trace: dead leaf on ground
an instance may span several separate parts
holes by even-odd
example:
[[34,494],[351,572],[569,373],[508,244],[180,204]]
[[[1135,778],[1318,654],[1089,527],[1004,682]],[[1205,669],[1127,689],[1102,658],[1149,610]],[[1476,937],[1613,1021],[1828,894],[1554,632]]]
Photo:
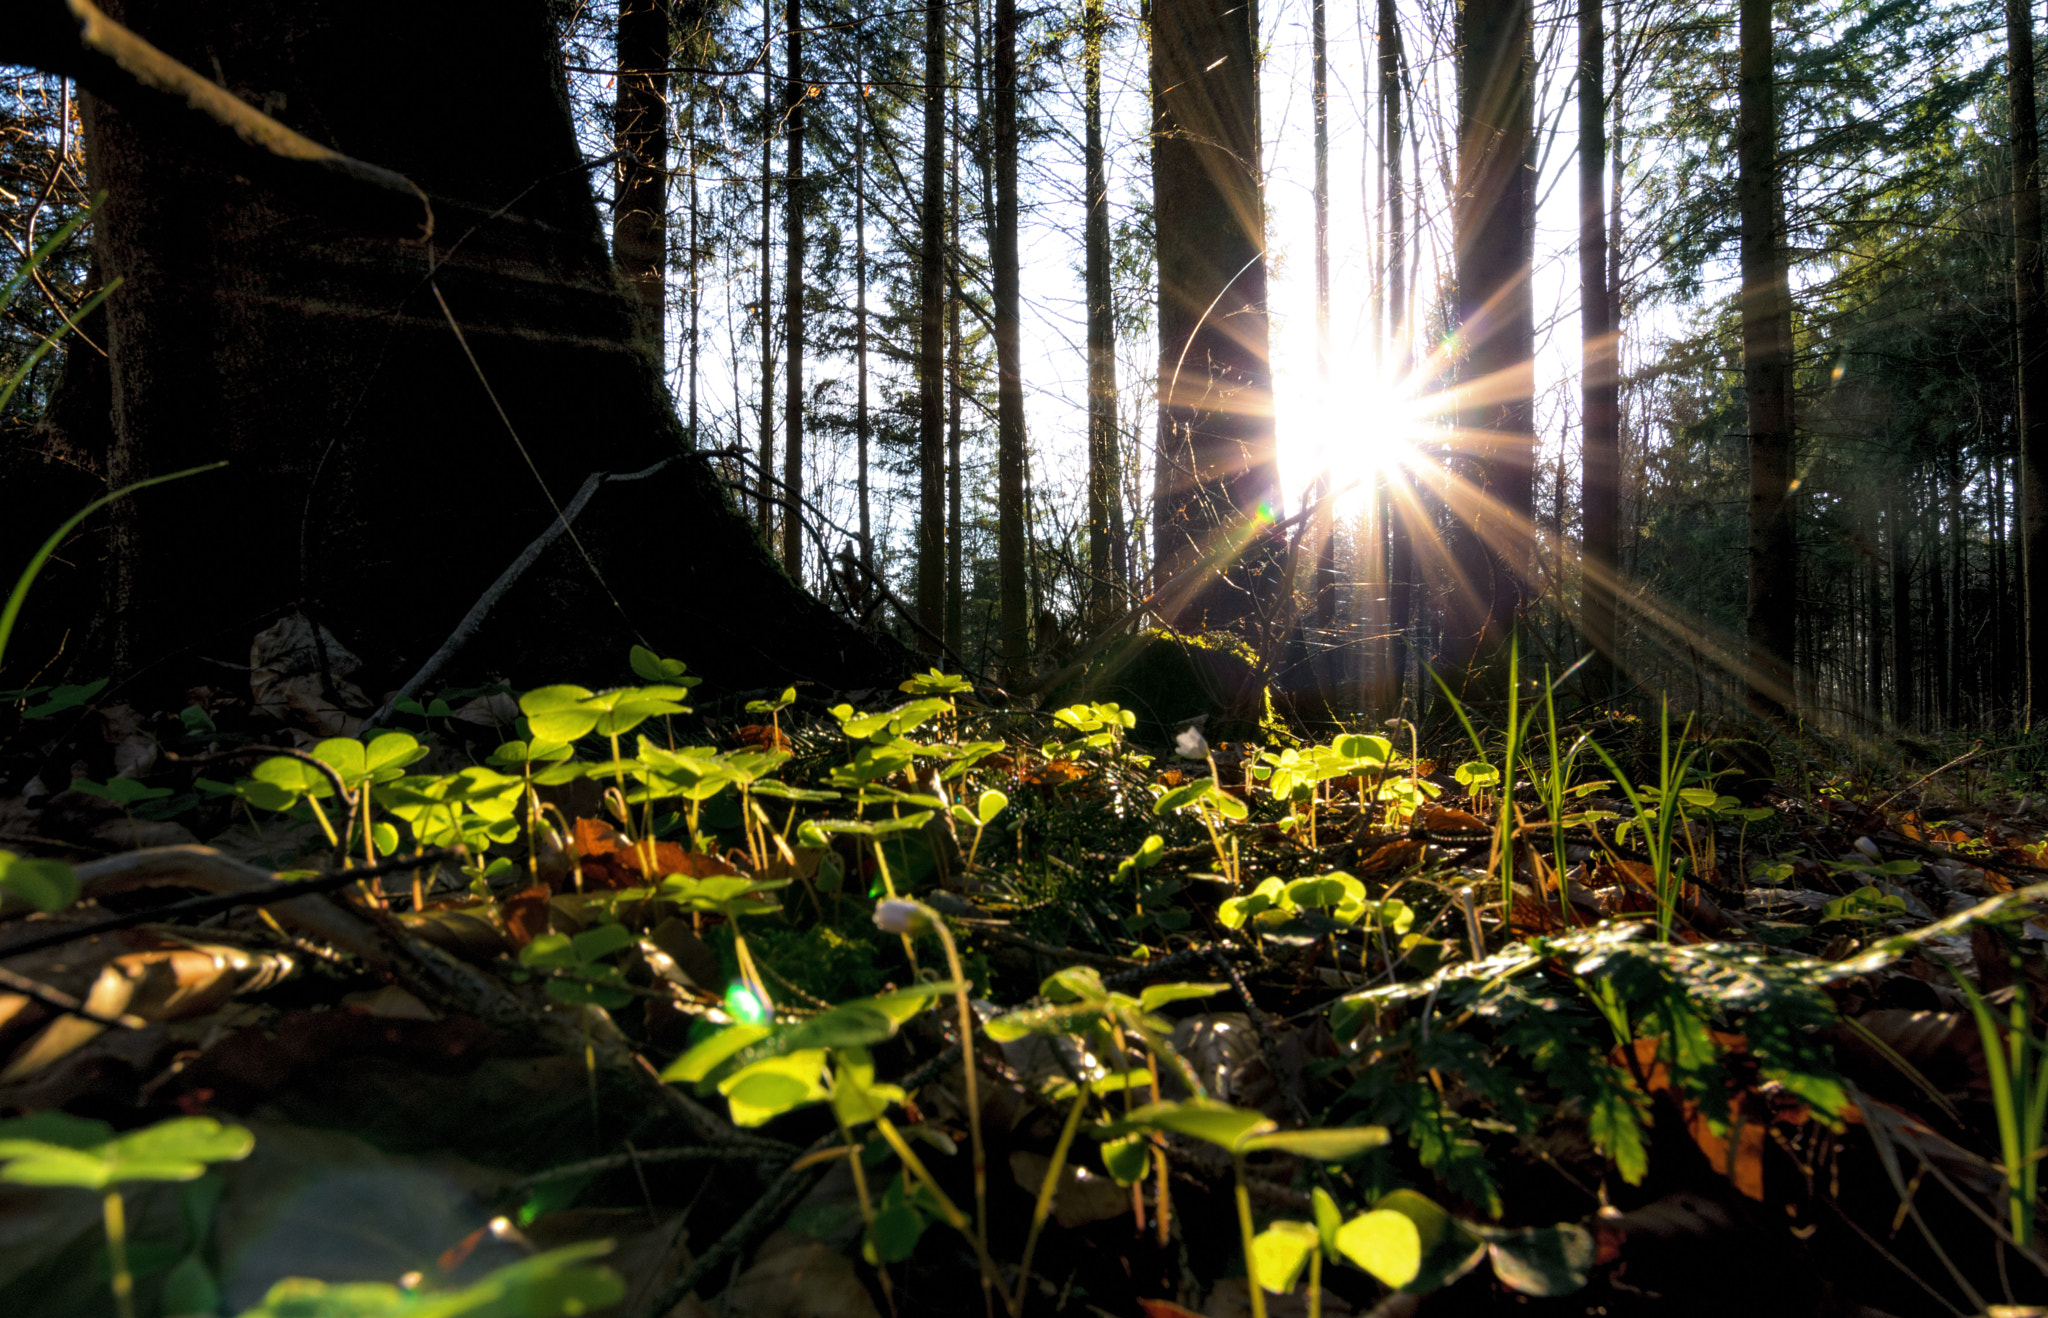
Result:
[[[1060,1226],[1068,1229],[1110,1219],[1131,1212],[1131,1192],[1108,1177],[1095,1174],[1070,1162],[1063,1166],[1051,1205],[1053,1220]],[[1035,1199],[1040,1194],[1051,1165],[1050,1157],[1029,1151],[1019,1150],[1010,1154],[1009,1162],[1013,1178],[1020,1189]]]
[[814,1242],[805,1242],[757,1260],[711,1307],[734,1318],[880,1318],[874,1300],[862,1284],[852,1262],[843,1255]]

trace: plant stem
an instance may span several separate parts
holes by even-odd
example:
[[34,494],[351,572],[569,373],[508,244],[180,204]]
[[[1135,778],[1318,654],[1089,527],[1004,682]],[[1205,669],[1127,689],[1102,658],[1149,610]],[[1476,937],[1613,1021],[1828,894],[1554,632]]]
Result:
[[125,1207],[119,1191],[110,1191],[103,1198],[103,1218],[108,1247],[111,1272],[111,1289],[118,1318],[136,1318],[133,1294],[133,1279],[126,1254]]
[[1242,1156],[1233,1154],[1234,1187],[1252,1318],[1267,1318],[1266,1306],[1256,1270],[1253,1221],[1251,1206],[1245,1178],[1246,1174]]
[[1006,1301],[1006,1307],[1013,1318],[1021,1318],[1027,1293],[1035,1249],[1043,1227],[1049,1216],[1060,1179],[1090,1093],[1088,1086],[1083,1084],[1072,1105],[1051,1157],[1048,1169],[1039,1191],[1021,1259],[1015,1294]]
[[[975,1233],[978,1252],[987,1259],[987,1169],[978,1098],[977,1069],[974,1044],[974,1019],[966,981],[954,938],[942,918],[932,911],[928,916],[945,950],[949,974],[956,984],[955,997],[959,1016],[964,1082],[964,1095],[970,1130],[976,1210]],[[996,1278],[985,1267],[982,1280],[985,1298]]]

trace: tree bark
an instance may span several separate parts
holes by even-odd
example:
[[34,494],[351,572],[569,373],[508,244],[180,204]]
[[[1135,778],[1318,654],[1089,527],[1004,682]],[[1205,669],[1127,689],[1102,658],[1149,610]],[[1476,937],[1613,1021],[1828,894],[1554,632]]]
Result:
[[1741,229],[1742,343],[1747,406],[1750,502],[1745,678],[1751,710],[1768,717],[1788,716],[1793,697],[1789,658],[1793,645],[1797,548],[1792,483],[1795,435],[1794,424],[1792,315],[1780,203],[1771,0],[1741,0],[1737,143],[1739,205]]
[[1889,554],[1892,657],[1892,719],[1898,726],[1905,727],[1914,724],[1916,686],[1914,665],[1911,552],[1904,511],[1905,501],[1894,497],[1886,511],[1886,537]]
[[1026,596],[1024,505],[1026,439],[1021,359],[1021,303],[1019,249],[1019,114],[1017,60],[1018,21],[1016,0],[996,0],[994,9],[993,56],[994,161],[996,209],[991,248],[994,288],[994,331],[997,361],[999,639],[1003,665],[1008,672],[1020,672],[1027,661],[1030,622]]
[[[1414,369],[1407,280],[1406,229],[1406,197],[1403,179],[1403,152],[1402,37],[1396,0],[1379,0],[1377,55],[1380,81],[1382,162],[1385,227],[1383,244],[1389,331],[1395,351],[1397,376],[1405,388]],[[1407,665],[1416,589],[1412,523],[1420,512],[1406,467],[1396,462],[1384,471],[1386,548],[1386,628],[1389,634],[1378,706],[1387,710],[1398,706]]]
[[620,0],[615,45],[618,69],[615,108],[615,144],[620,153],[613,210],[613,250],[615,262],[634,283],[642,311],[642,332],[658,357],[663,353],[665,340],[668,129],[667,119],[668,69],[672,52],[670,0]]
[[1102,56],[1107,24],[1104,0],[1085,0],[1083,21],[1084,77],[1085,298],[1087,303],[1089,584],[1086,617],[1093,626],[1107,625],[1120,611],[1124,582],[1118,566],[1121,535],[1121,477],[1118,429],[1112,260],[1102,99]]
[[948,291],[946,341],[948,396],[947,437],[947,492],[948,524],[953,530],[947,538],[946,646],[956,655],[964,654],[965,600],[963,552],[963,466],[964,345],[961,331],[962,283],[960,236],[960,147],[962,136],[960,90],[956,84],[949,97],[952,131],[949,149],[946,266]]
[[439,234],[430,248],[411,222],[316,185],[205,119],[115,77],[89,86],[85,102],[92,185],[108,194],[94,229],[102,269],[125,283],[109,304],[113,485],[226,458],[227,468],[116,504],[99,654],[137,699],[178,698],[189,683],[220,680],[208,658],[239,658],[252,633],[293,607],[308,611],[366,660],[365,687],[406,675],[593,471],[631,472],[673,458],[658,476],[601,490],[604,516],[576,523],[501,602],[448,680],[496,674],[518,685],[622,675],[625,648],[638,640],[731,688],[801,677],[832,687],[871,684],[900,665],[786,580],[730,505],[707,464],[692,455],[641,330],[637,294],[613,267],[570,119],[555,33],[544,0],[112,0],[107,12],[189,65],[219,71],[229,90],[414,181],[431,202]]
[[945,488],[945,385],[943,364],[946,246],[945,134],[947,63],[944,0],[927,0],[925,7],[925,62],[921,226],[919,261],[919,330],[918,349],[920,512],[917,536],[916,605],[921,625],[929,635],[919,637],[920,649],[936,650],[934,638],[943,634],[945,619],[946,525]]
[[[855,245],[856,314],[855,323],[856,389],[857,495],[861,564],[871,579],[874,569],[871,523],[869,453],[871,422],[869,407],[866,209],[866,158],[868,123],[865,46],[862,42],[857,69],[859,99],[856,118]],[[866,16],[864,4],[861,17],[864,27]]]
[[774,367],[772,297],[772,258],[774,105],[772,63],[769,57],[772,47],[774,6],[764,0],[762,8],[762,135],[761,150],[758,330],[760,337],[761,362],[756,513],[761,542],[772,545],[774,502],[773,452],[774,410]]
[[1594,655],[1588,666],[1585,688],[1599,702],[1613,698],[1619,664],[1616,563],[1619,489],[1618,335],[1608,276],[1606,193],[1605,36],[1602,0],[1579,0],[1579,134],[1581,327],[1583,340],[1581,533],[1582,539],[1581,630]]
[[[1314,418],[1318,427],[1328,424],[1330,372],[1329,141],[1328,66],[1326,0],[1311,0],[1312,47],[1311,52],[1314,177],[1312,191],[1316,333]],[[1333,507],[1326,499],[1314,520],[1315,565],[1311,615],[1321,634],[1317,644],[1327,647],[1336,616],[1337,582]],[[1318,497],[1328,496],[1331,486],[1329,463],[1325,462],[1314,486]],[[1325,662],[1317,665],[1323,686],[1331,686],[1332,666]]]
[[[786,0],[787,75],[783,101],[786,136],[784,333],[787,362],[785,373],[783,496],[793,502],[802,498],[805,412],[804,388],[805,316],[805,211],[807,200],[804,160],[808,85],[803,56],[800,1]],[[785,510],[780,550],[784,570],[799,584],[803,579],[802,519]]]
[[2020,442],[2019,504],[2025,585],[2024,615],[2024,725],[2048,709],[2048,304],[2044,304],[2039,155],[2031,0],[2007,0],[2008,94],[2013,203],[2014,257],[2015,401]]
[[1159,342],[1160,439],[1154,513],[1154,582],[1162,588],[1208,557],[1218,568],[1159,602],[1161,617],[1186,630],[1239,626],[1269,610],[1278,572],[1241,563],[1248,547],[1273,558],[1259,526],[1279,507],[1271,399],[1265,246],[1258,131],[1253,4],[1218,0],[1157,0],[1153,7],[1151,72]]
[[1531,520],[1533,509],[1533,306],[1529,273],[1533,251],[1533,173],[1528,164],[1534,110],[1531,0],[1468,0],[1461,14],[1458,175],[1454,210],[1458,338],[1465,353],[1460,380],[1470,399],[1458,408],[1459,450],[1451,496],[1459,523],[1453,536],[1453,560],[1460,578],[1446,603],[1445,656],[1447,668],[1473,678],[1517,622],[1531,570]]

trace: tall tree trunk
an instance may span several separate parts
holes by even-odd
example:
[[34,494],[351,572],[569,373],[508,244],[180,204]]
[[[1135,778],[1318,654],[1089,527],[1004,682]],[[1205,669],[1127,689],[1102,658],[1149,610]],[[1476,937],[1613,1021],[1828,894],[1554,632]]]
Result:
[[1616,580],[1619,478],[1618,337],[1608,273],[1606,197],[1605,34],[1601,0],[1578,0],[1579,71],[1580,272],[1583,339],[1581,532],[1582,536],[1581,621],[1583,636],[1596,655],[1588,668],[1585,689],[1604,702],[1614,694],[1619,661]]
[[1085,616],[1095,626],[1110,622],[1118,610],[1125,584],[1119,564],[1121,532],[1121,477],[1118,428],[1112,264],[1102,100],[1102,57],[1107,25],[1105,0],[1084,0],[1084,79],[1085,297],[1087,302],[1089,595]]
[[2025,655],[2024,722],[2028,726],[2048,708],[2048,304],[2044,304],[2039,155],[2031,0],[2007,0],[2008,94],[2014,242],[2015,401],[2021,453],[2019,501],[2025,585]]
[[[1407,388],[1414,368],[1406,244],[1406,195],[1403,180],[1404,151],[1402,77],[1403,51],[1397,0],[1378,0],[1378,52],[1384,219],[1383,245],[1389,333],[1395,353],[1396,377]],[[1378,707],[1390,709],[1399,703],[1408,664],[1416,594],[1413,524],[1419,510],[1408,471],[1401,464],[1390,464],[1385,472],[1386,582],[1386,629],[1390,635],[1383,664],[1384,679]]]
[[669,145],[667,115],[668,71],[672,49],[670,0],[620,0],[614,48],[617,62],[614,140],[620,154],[613,207],[613,250],[615,262],[634,284],[642,311],[642,332],[659,363],[665,342],[667,168]]
[[702,283],[700,253],[700,205],[698,173],[700,146],[697,121],[697,88],[692,85],[688,118],[689,130],[689,218],[687,270],[690,314],[687,350],[687,431],[691,448],[702,448],[699,426],[699,377],[701,350]]
[[[593,474],[659,472],[598,487],[589,509],[502,599],[444,678],[463,683],[492,672],[516,684],[601,679],[636,641],[678,658],[727,689],[800,677],[834,689],[886,680],[901,667],[785,578],[727,502],[707,462],[685,452],[680,419],[642,340],[637,296],[618,284],[569,116],[550,7],[540,0],[301,0],[249,22],[246,4],[106,0],[107,13],[194,67],[222,71],[230,91],[273,99],[303,132],[340,134],[350,152],[409,178],[431,203],[438,241],[430,258],[417,197],[392,210],[383,192],[270,156],[118,72],[90,86],[85,106],[92,185],[108,194],[93,236],[104,273],[125,283],[108,305],[114,484],[226,458],[229,467],[114,506],[107,662],[140,706],[220,672],[200,657],[232,654],[281,612],[302,606],[367,662],[357,681],[374,692],[402,682]],[[393,489],[455,489],[487,467],[504,472],[488,500],[446,500],[427,518]],[[690,526],[692,548],[676,553],[671,527]]]
[[963,441],[964,346],[961,326],[963,297],[960,239],[960,181],[959,152],[963,135],[959,88],[955,85],[950,96],[952,129],[948,171],[949,185],[947,240],[947,362],[948,396],[947,477],[948,523],[953,533],[947,537],[947,575],[946,644],[957,655],[964,654],[964,625],[965,597],[963,573],[964,538],[962,445]]
[[[1314,175],[1312,194],[1315,268],[1316,364],[1314,415],[1317,426],[1327,425],[1330,383],[1329,112],[1326,0],[1311,0],[1312,36],[1312,96]],[[1316,547],[1312,618],[1322,633],[1317,644],[1328,646],[1337,606],[1336,555],[1330,469],[1326,460],[1315,482],[1316,494],[1324,500],[1315,518],[1314,542]],[[1332,671],[1324,664],[1321,685],[1329,688]]]
[[945,618],[946,526],[945,485],[945,387],[943,354],[946,296],[946,176],[947,48],[944,0],[926,0],[921,227],[919,262],[919,332],[918,347],[920,513],[917,535],[916,605],[921,626],[929,635],[919,637],[921,649],[936,650],[933,639],[943,634]]
[[[865,203],[867,182],[866,161],[868,122],[867,102],[869,90],[865,80],[865,39],[858,46],[857,75],[859,98],[857,109],[855,147],[856,175],[855,187],[856,291],[855,340],[856,388],[857,497],[861,563],[866,572],[873,574],[874,564],[871,525],[869,451],[871,424],[869,406],[866,211]],[[865,5],[860,19],[865,27]]]
[[758,308],[761,360],[758,456],[758,522],[763,543],[772,545],[774,505],[773,449],[775,360],[773,342],[772,283],[773,157],[775,100],[771,59],[774,7],[768,0],[762,0],[762,123],[760,201],[760,280]]
[[1886,513],[1886,536],[1889,553],[1893,685],[1892,696],[1893,721],[1902,727],[1915,723],[1916,689],[1914,664],[1911,553],[1903,501],[1895,497]]
[[1026,587],[1024,512],[1025,421],[1021,366],[1021,306],[1019,255],[1017,19],[1016,0],[995,0],[993,41],[994,161],[996,210],[991,246],[994,287],[994,328],[998,367],[998,578],[1000,646],[1003,664],[1009,672],[1020,672],[1027,659],[1029,623]]
[[1467,0],[1460,21],[1458,178],[1454,211],[1458,337],[1467,352],[1460,372],[1474,399],[1459,409],[1460,454],[1452,493],[1460,523],[1453,537],[1453,557],[1461,579],[1446,602],[1446,663],[1453,670],[1476,676],[1492,651],[1504,643],[1522,608],[1532,565],[1534,328],[1530,276],[1533,249],[1533,174],[1528,165],[1534,110],[1531,0]]
[[1750,504],[1745,678],[1753,711],[1778,718],[1788,714],[1793,689],[1788,661],[1792,649],[1797,551],[1792,485],[1794,432],[1792,313],[1781,215],[1771,0],[1741,0],[1737,146],[1741,236],[1742,340],[1747,407]]
[[1224,0],[1157,0],[1153,8],[1151,73],[1162,441],[1155,512],[1154,586],[1164,586],[1207,558],[1219,568],[1160,602],[1161,614],[1188,631],[1238,626],[1270,607],[1278,573],[1241,566],[1247,547],[1271,557],[1259,527],[1279,505],[1272,410],[1253,4]]
[[784,568],[795,582],[803,582],[801,497],[803,493],[805,308],[805,210],[807,198],[804,162],[808,85],[803,60],[800,0],[786,0],[787,81],[784,90],[784,119],[786,134],[784,331],[787,357],[784,409],[785,426],[783,496],[789,501],[784,514],[781,551]]

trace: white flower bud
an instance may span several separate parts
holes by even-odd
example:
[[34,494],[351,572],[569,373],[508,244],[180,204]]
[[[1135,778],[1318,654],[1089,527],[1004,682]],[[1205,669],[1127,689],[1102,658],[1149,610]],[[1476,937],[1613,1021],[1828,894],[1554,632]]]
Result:
[[878,929],[886,933],[914,936],[929,927],[928,915],[924,907],[916,901],[898,898],[884,899],[876,905],[874,921]]
[[1200,728],[1190,726],[1179,733],[1176,738],[1176,752],[1180,757],[1192,760],[1202,760],[1207,758],[1210,748]]

